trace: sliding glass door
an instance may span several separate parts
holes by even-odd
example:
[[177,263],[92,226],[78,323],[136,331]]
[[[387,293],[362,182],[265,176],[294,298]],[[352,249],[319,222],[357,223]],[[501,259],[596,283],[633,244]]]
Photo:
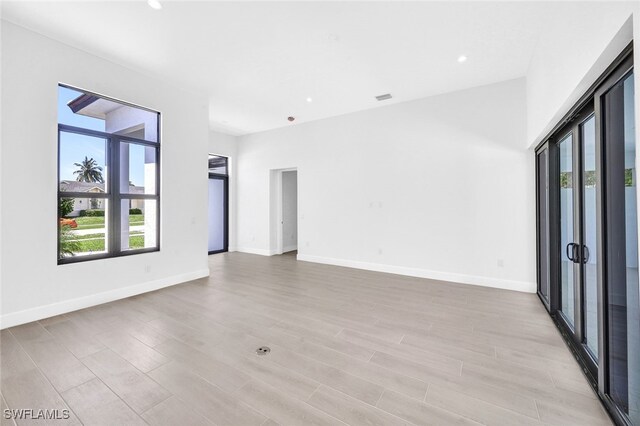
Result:
[[581,233],[582,247],[580,263],[582,298],[581,302],[582,326],[583,333],[582,340],[595,362],[598,357],[598,299],[597,272],[598,264],[597,260],[598,242],[597,222],[599,218],[597,210],[597,189],[598,181],[597,177],[600,171],[595,158],[596,148],[595,115],[591,114],[578,127],[581,151],[581,174],[582,178],[581,185]]
[[638,216],[636,150],[636,108],[632,54],[631,46],[617,60],[536,150],[538,294],[616,424],[640,426],[640,283],[638,273]]
[[560,158],[560,178],[559,182],[560,202],[560,239],[563,250],[560,254],[561,310],[563,317],[572,332],[575,326],[575,291],[576,285],[575,281],[577,277],[574,259],[578,253],[576,249],[578,245],[574,236],[574,202],[575,196],[574,189],[574,173],[573,136],[570,132],[558,142]]
[[560,302],[558,308],[559,323],[575,343],[577,350],[583,354],[584,363],[594,378],[597,377],[598,336],[597,269],[597,251],[598,243],[597,222],[599,218],[596,203],[599,168],[595,156],[595,115],[592,105],[587,105],[584,109],[574,116],[570,123],[558,132],[558,137],[553,139],[558,149],[559,174],[555,180],[559,195],[559,237],[561,250],[557,254],[559,265],[559,284]]
[[634,92],[633,73],[629,71],[610,88],[600,93],[603,118],[605,123],[603,134],[604,156],[607,162],[605,179],[606,233],[606,249],[607,267],[605,277],[605,303],[607,314],[604,319],[607,334],[606,347],[607,356],[602,365],[606,370],[604,390],[618,409],[635,425],[640,424],[640,307],[638,271],[637,180],[636,157]]

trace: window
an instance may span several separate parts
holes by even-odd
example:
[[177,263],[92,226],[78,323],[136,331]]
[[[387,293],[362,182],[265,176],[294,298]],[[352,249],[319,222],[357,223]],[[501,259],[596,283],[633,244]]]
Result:
[[155,251],[159,250],[159,172],[160,142],[159,135],[160,113],[104,97],[82,90],[59,84],[58,94],[58,264]]

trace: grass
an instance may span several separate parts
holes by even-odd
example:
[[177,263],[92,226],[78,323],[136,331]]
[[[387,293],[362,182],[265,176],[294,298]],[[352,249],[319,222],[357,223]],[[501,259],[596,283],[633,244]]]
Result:
[[[78,226],[74,229],[99,229],[105,227],[105,217],[82,217],[74,218]],[[129,215],[129,225],[132,226],[140,225],[144,225],[144,215],[140,214],[141,215]]]
[[[73,235],[71,241],[89,240],[92,239],[104,239],[105,237],[104,233],[94,233],[96,234],[78,235]],[[130,234],[132,237],[135,236],[144,236],[144,232],[131,232]]]
[[[73,251],[78,254],[90,252],[105,252],[105,236],[104,232],[105,224],[105,217],[85,217],[74,218],[78,226],[75,230],[97,229],[103,230],[103,233],[98,232],[85,235],[74,235],[72,229],[68,238],[69,242],[77,243],[74,247]],[[130,232],[129,245],[129,249],[137,249],[144,248],[144,233],[140,231]],[[135,226],[144,225],[144,215],[129,215],[129,226]]]
[[[98,252],[105,251],[105,242],[103,234],[91,234],[94,236],[99,235],[101,238],[88,239],[84,237],[90,237],[88,236],[78,237],[77,240],[79,248],[75,253]],[[144,235],[134,235],[129,237],[129,249],[135,249],[144,248]]]

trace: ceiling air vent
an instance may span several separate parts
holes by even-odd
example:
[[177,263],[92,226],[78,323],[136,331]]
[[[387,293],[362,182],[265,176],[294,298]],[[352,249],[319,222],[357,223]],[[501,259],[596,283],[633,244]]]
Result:
[[380,95],[376,96],[376,99],[379,101],[387,100],[392,98],[392,95],[390,94],[382,94],[384,95]]

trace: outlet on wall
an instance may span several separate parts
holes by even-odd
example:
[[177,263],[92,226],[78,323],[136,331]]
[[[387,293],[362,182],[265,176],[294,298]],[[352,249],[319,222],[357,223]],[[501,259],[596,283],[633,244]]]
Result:
[[502,259],[498,259],[497,262],[497,266],[501,268],[504,267],[504,260]]
[[149,265],[145,265],[145,273],[150,273],[151,271],[151,266]]

